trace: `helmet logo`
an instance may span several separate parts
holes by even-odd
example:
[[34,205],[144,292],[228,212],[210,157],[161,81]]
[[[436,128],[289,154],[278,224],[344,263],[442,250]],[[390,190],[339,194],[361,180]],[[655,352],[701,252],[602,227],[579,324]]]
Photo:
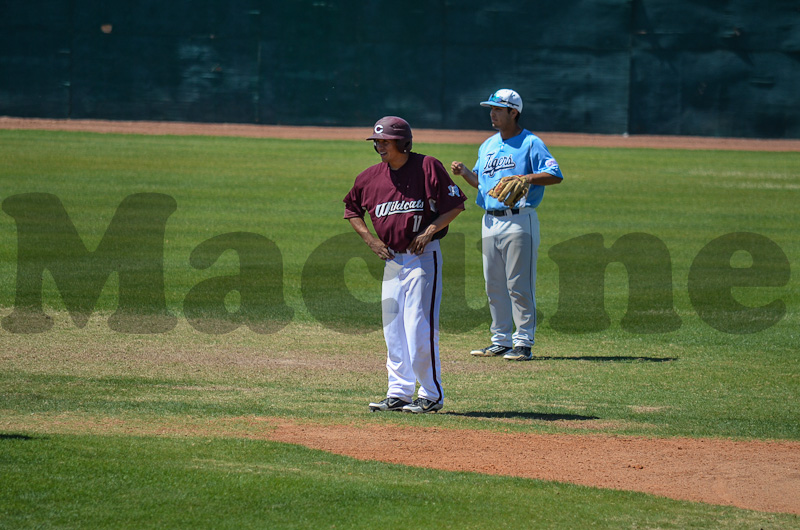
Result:
[[384,128],[382,124],[376,124],[374,130],[375,134],[379,134],[383,133]]

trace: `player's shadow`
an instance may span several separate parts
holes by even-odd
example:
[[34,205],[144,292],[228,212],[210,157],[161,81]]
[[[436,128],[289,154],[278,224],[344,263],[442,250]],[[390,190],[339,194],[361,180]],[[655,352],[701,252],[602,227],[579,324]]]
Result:
[[34,437],[22,434],[14,434],[0,433],[0,441],[7,440],[26,440],[24,441],[34,440]]
[[546,421],[583,421],[600,419],[599,417],[573,414],[559,414],[510,411],[484,412],[480,411],[462,412],[445,411],[443,414],[462,417],[490,419],[516,419]]
[[678,357],[658,357],[636,356],[551,356],[538,356],[534,355],[532,358],[533,361],[580,361],[603,362],[649,362],[656,363],[678,361]]

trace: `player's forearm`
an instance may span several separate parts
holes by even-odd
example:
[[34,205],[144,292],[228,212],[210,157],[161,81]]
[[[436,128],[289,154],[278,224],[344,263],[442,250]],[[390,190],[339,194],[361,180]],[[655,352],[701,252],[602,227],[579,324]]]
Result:
[[551,174],[546,172],[540,173],[523,175],[523,177],[529,184],[534,185],[546,186],[548,185],[559,184],[562,180],[562,179]]
[[393,253],[383,241],[369,231],[364,220],[361,218],[349,218],[348,220],[353,228],[376,255],[383,260],[387,260],[393,258]]
[[462,176],[467,183],[474,188],[478,189],[479,183],[477,175],[470,170],[466,168],[462,175]]
[[463,209],[459,208],[455,208],[441,215],[429,225],[413,239],[408,248],[409,251],[416,254],[421,254],[427,245],[433,238],[435,234],[445,228]]
[[466,167],[463,163],[456,161],[451,164],[451,170],[454,175],[458,175],[462,176],[467,183],[471,186],[477,189],[479,184],[478,178],[476,174]]
[[350,218],[348,219],[351,225],[356,232],[364,241],[366,243],[371,246],[378,238],[373,234],[369,230],[364,219],[356,217],[357,218]]
[[436,218],[422,233],[432,236],[446,227],[464,210],[460,208],[454,208]]

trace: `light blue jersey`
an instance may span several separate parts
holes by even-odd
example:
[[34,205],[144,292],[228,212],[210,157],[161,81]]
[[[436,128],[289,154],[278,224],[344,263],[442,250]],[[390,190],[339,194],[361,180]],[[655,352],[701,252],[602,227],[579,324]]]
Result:
[[[489,196],[488,192],[505,176],[532,174],[545,172],[560,178],[564,178],[557,163],[541,139],[524,128],[519,135],[504,141],[498,133],[489,138],[481,145],[477,162],[473,172],[478,176],[479,190],[476,203],[486,210],[502,210],[507,208],[503,203]],[[537,207],[543,198],[544,186],[532,185],[526,198],[521,199],[513,208],[530,207]]]

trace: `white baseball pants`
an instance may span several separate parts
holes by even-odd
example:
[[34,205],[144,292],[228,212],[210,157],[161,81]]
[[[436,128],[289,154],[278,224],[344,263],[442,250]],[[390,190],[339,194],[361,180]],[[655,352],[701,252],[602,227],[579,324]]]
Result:
[[484,276],[491,317],[492,343],[504,346],[533,346],[535,341],[536,317],[535,288],[537,259],[540,240],[538,215],[535,209],[527,208],[516,214],[501,216],[484,214],[482,229],[482,251]]
[[394,259],[386,261],[382,286],[382,314],[384,335],[387,347],[388,392],[386,397],[396,397],[408,402],[412,401],[417,381],[419,385],[418,397],[437,402],[443,402],[439,353],[439,313],[442,290],[442,261],[439,240],[429,242],[422,254],[396,253]]

